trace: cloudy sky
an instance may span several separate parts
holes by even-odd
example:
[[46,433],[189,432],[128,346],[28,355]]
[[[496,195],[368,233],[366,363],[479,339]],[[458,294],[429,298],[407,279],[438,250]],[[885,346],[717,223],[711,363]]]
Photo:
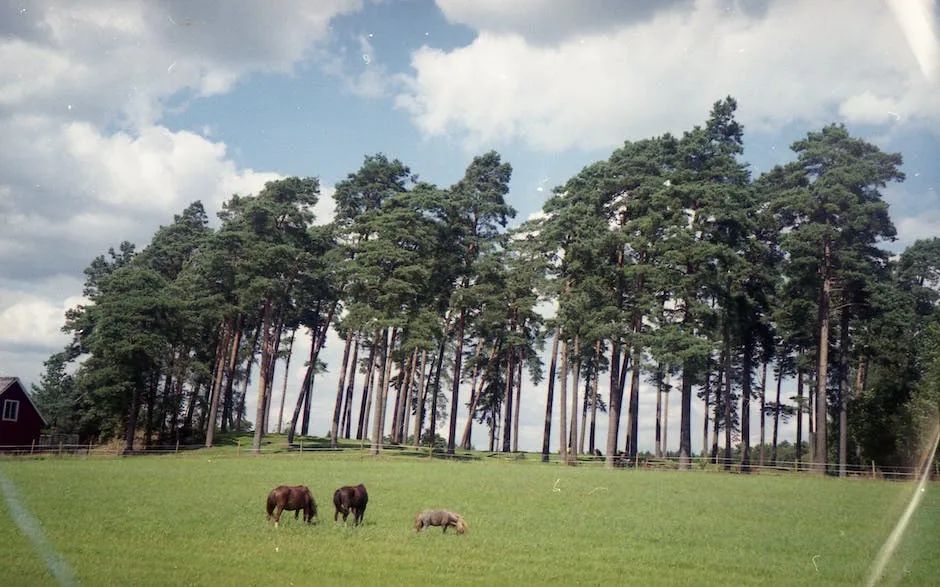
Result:
[[[360,165],[363,155],[381,152],[401,159],[426,180],[450,186],[475,154],[495,147],[515,168],[510,199],[522,219],[539,210],[551,188],[628,140],[683,130],[704,121],[712,102],[726,95],[736,96],[745,130],[746,156],[756,174],[790,158],[791,142],[833,120],[886,150],[903,152],[908,181],[885,191],[900,236],[893,249],[940,233],[940,60],[938,3],[932,0],[674,0],[521,0],[355,1],[108,1],[58,2],[3,0],[0,4],[0,374],[38,383],[43,360],[67,342],[60,330],[65,310],[81,301],[82,270],[95,256],[126,239],[144,247],[155,229],[197,198],[213,212],[233,193],[251,193],[272,178],[288,175],[318,175],[326,189]],[[335,340],[325,352],[331,371],[320,378],[315,393],[313,431],[326,432],[341,347]],[[526,386],[521,447],[540,447],[543,392]],[[671,402],[669,445],[678,445],[678,397]],[[298,359],[288,375],[288,405],[302,378]],[[329,221],[333,202],[326,196],[317,208],[321,222]],[[655,396],[644,389],[641,410],[648,416]],[[641,432],[641,449],[652,445],[649,425]],[[693,448],[699,449],[702,435],[693,432]]]

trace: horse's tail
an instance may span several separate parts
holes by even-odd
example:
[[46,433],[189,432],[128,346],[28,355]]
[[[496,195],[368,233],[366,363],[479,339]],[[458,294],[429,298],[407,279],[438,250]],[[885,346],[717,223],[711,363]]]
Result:
[[276,506],[275,499],[275,495],[274,490],[268,494],[266,505],[266,508],[268,517],[272,516]]

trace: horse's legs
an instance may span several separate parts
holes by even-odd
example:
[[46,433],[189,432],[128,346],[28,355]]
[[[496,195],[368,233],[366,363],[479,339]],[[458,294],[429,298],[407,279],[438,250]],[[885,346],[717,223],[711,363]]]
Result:
[[279,521],[281,514],[283,510],[283,506],[279,504],[276,508],[275,511],[274,517],[275,523],[275,527],[279,527]]
[[[299,510],[295,510],[295,520],[297,520],[299,518],[300,510],[298,509]],[[305,511],[305,515],[306,517],[306,513]]]

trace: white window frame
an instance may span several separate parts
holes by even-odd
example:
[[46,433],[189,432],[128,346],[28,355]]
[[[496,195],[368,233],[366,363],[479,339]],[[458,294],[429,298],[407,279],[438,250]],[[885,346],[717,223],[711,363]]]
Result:
[[[11,400],[7,399],[3,401],[3,405],[2,420],[14,422],[18,421],[19,405],[21,401],[15,400]],[[8,417],[8,406],[12,407],[12,417]]]

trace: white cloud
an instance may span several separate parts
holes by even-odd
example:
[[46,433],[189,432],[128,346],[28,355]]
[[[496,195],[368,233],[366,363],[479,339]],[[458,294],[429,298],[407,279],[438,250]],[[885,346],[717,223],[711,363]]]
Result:
[[539,43],[548,43],[575,36],[601,32],[646,19],[658,12],[677,5],[689,5],[691,0],[633,0],[627,3],[620,0],[516,0],[512,2],[501,0],[438,0],[437,4],[448,21],[475,29],[496,32],[513,32],[525,36],[527,40]]
[[38,347],[45,349],[53,349],[62,347],[68,338],[61,330],[65,311],[83,300],[79,297],[72,296],[55,303],[41,297],[10,291],[0,290],[4,302],[13,301],[9,306],[0,308],[0,346]]
[[868,124],[880,124],[900,120],[899,108],[895,100],[879,97],[867,90],[859,94],[851,96],[839,105],[838,112],[846,121]]
[[321,185],[320,196],[318,201],[313,210],[315,217],[315,223],[320,225],[329,223],[333,221],[335,214],[335,202],[334,198],[335,190],[335,186],[325,186]]
[[[884,4],[875,2],[771,2],[763,12],[731,11],[727,3],[699,0],[690,9],[684,4],[639,22],[626,22],[609,29],[566,37],[549,44],[536,44],[525,37],[523,20],[512,30],[490,24],[493,19],[516,11],[489,4],[477,7],[494,18],[475,17],[466,19],[482,28],[472,44],[448,52],[424,46],[412,55],[413,75],[397,101],[426,135],[455,135],[473,148],[496,141],[519,140],[539,150],[610,147],[624,140],[685,129],[704,120],[712,101],[729,94],[739,99],[740,117],[750,130],[775,130],[797,119],[815,125],[831,120],[841,105],[846,117],[874,121],[874,109],[889,105],[908,123],[937,127],[940,116],[936,82],[924,77],[903,33]],[[895,118],[879,117],[876,122],[892,122]]]
[[300,1],[280,2],[275,10],[265,4],[245,1],[185,3],[99,0],[77,4],[38,2],[21,11],[5,10],[6,26],[15,32],[0,43],[0,104],[32,112],[62,112],[71,103],[71,113],[96,123],[113,123],[116,114],[124,124],[143,127],[158,120],[163,109],[162,100],[184,89],[203,96],[227,92],[238,79],[251,72],[268,71],[287,73],[306,55],[314,43],[326,37],[331,18],[360,8],[360,0],[329,0],[313,4]]
[[902,238],[900,245],[905,246],[909,246],[919,239],[929,239],[937,237],[940,233],[940,210],[935,209],[926,211],[916,216],[903,217],[896,221],[896,226],[898,233]]
[[[167,105],[225,92],[247,76],[257,72],[290,74],[298,63],[313,56],[315,44],[328,38],[330,21],[338,15],[360,9],[362,0],[288,1],[273,7],[250,1],[185,3],[136,0],[127,1],[97,0],[73,4],[42,0],[24,5],[0,4],[0,183],[0,347],[0,371],[37,382],[42,360],[66,341],[59,331],[65,310],[77,301],[72,297],[81,291],[82,271],[92,258],[125,239],[144,247],[155,229],[194,200],[202,200],[211,216],[233,194],[255,192],[280,174],[240,167],[229,158],[225,143],[211,139],[208,126],[201,133],[171,130],[160,123]],[[318,208],[324,218],[332,214],[328,197]]]

